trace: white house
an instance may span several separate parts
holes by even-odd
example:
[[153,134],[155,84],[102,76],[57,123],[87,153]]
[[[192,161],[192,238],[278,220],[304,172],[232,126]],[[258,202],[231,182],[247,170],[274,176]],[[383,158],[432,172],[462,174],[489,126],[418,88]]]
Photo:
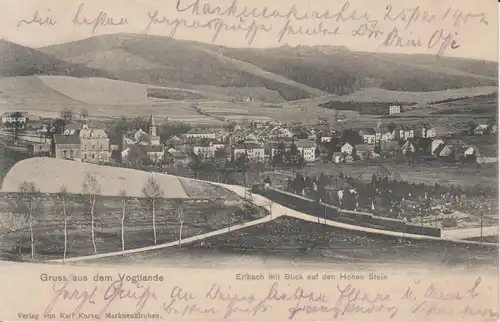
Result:
[[350,144],[348,143],[344,143],[346,144],[342,145],[341,149],[341,153],[345,154],[346,155],[351,155],[354,147]]
[[314,162],[316,158],[315,154],[316,150],[316,145],[313,141],[306,139],[300,139],[295,141],[298,150],[299,150],[303,157],[305,162]]
[[390,115],[395,114],[401,113],[401,106],[395,105],[391,105],[393,106],[389,106],[389,113]]
[[376,133],[374,129],[370,128],[365,128],[367,129],[362,129],[358,131],[359,135],[363,138],[363,142],[366,144],[375,144],[376,140]]
[[249,160],[253,162],[264,162],[265,158],[265,148],[257,144],[251,143],[244,143],[238,145],[233,148],[233,151],[234,159],[236,159],[242,155],[246,154]]
[[444,141],[440,139],[434,139],[431,143],[431,154],[435,155],[434,154],[434,153],[438,147],[442,144],[444,144]]
[[215,152],[219,149],[223,148],[226,146],[223,144],[221,144],[210,142],[207,144],[197,144],[193,146],[193,154],[204,157],[205,158],[212,158],[215,156]]

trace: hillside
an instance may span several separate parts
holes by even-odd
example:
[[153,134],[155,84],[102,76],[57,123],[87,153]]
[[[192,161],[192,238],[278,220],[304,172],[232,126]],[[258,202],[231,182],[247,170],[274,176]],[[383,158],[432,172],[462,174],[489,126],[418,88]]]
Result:
[[[98,165],[94,164],[51,158],[31,158],[16,163],[7,174],[3,182],[1,192],[16,192],[20,183],[24,181],[32,181],[40,191],[46,193],[57,193],[62,186],[66,186],[69,193],[79,194],[82,193],[82,184],[86,173],[90,173],[96,177],[101,187],[101,195],[108,196],[120,196],[120,190],[124,189],[129,197],[143,197],[142,189],[147,183],[152,173],[137,170]],[[164,198],[189,198],[177,177],[164,174],[155,174],[155,178],[164,193]]]
[[421,92],[397,91],[386,90],[378,88],[364,88],[350,94],[340,95],[332,98],[328,104],[334,104],[336,102],[348,102],[371,103],[406,103],[427,104],[447,100],[491,94],[497,92],[499,88],[492,86],[483,86],[481,87],[451,89],[439,91]]
[[99,36],[73,42],[41,48],[43,52],[72,63],[84,63],[88,66],[98,67],[115,78],[125,81],[162,86],[168,86],[173,81],[188,83],[198,85],[209,85],[223,87],[231,86],[242,87],[262,87],[279,92],[282,97],[288,100],[317,96],[319,91],[277,75],[272,75],[255,66],[248,66],[242,67],[226,58],[219,56],[215,53],[207,53],[205,45],[162,37],[119,34]]
[[497,63],[444,57],[437,61],[433,55],[398,55],[379,53],[355,52],[343,48],[331,47],[308,47],[304,46],[294,47],[283,46],[278,48],[266,49],[249,49],[221,48],[219,52],[226,56],[256,65],[270,72],[284,76],[296,81],[333,94],[344,94],[351,93],[363,87],[377,87],[389,90],[400,91],[435,91],[454,88],[481,86],[497,86]]
[[112,78],[112,75],[101,70],[90,68],[83,64],[76,64],[62,60],[33,49],[9,42],[10,41],[0,40],[0,57],[2,57],[2,64],[0,68],[0,76],[27,76],[40,74],[45,75],[59,75],[79,77],[101,77]]
[[434,55],[403,55],[376,53],[354,52],[342,47],[326,46],[305,46],[291,47],[287,46],[265,49],[231,48],[154,36],[118,34],[92,37],[83,40],[41,48],[43,52],[72,63],[83,63],[90,67],[98,68],[118,79],[133,82],[163,86],[171,86],[172,82],[179,82],[191,86],[242,87],[246,88],[263,87],[277,92],[285,99],[289,101],[333,94],[348,94],[367,87],[374,87],[395,91],[438,91],[455,88],[497,85],[497,63],[491,62],[444,57],[437,61]]

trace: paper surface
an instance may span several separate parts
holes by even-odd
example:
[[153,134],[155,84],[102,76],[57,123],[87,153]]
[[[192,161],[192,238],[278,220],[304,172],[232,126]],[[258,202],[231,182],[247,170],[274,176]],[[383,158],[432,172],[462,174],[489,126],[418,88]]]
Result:
[[[499,320],[498,251],[498,220],[477,225],[466,232],[457,228],[433,237],[421,237],[425,227],[438,229],[438,219],[413,223],[413,230],[384,229],[385,221],[359,230],[356,221],[337,222],[335,217],[323,218],[255,193],[250,201],[265,215],[227,223],[225,217],[206,229],[210,219],[224,209],[233,215],[240,212],[220,190],[209,197],[192,197],[185,183],[161,173],[157,179],[163,189],[161,195],[156,191],[144,192],[142,176],[83,167],[85,150],[82,142],[81,163],[49,163],[44,159],[23,168],[14,166],[2,184],[2,250],[10,253],[0,261],[0,320],[11,321],[171,320],[176,321],[228,320],[235,321],[335,320],[350,321],[493,321]],[[431,91],[445,83],[451,88],[482,87],[480,95],[488,95],[499,79],[491,69],[478,77],[476,70],[443,64],[438,67],[415,57],[415,67],[431,76],[414,75],[406,60],[380,83],[368,71],[360,81],[328,88],[318,83],[299,84],[294,75],[308,69],[307,64],[287,74],[276,75],[277,60],[264,61],[257,69],[242,58],[253,48],[304,48],[303,54],[295,56],[297,62],[343,50],[362,52],[366,60],[346,64],[376,66],[381,61],[365,57],[377,54],[426,54],[436,60],[462,58],[481,60],[498,61],[497,3],[489,0],[467,1],[320,1],[179,0],[175,1],[123,0],[94,1],[30,0],[0,0],[2,46],[0,54],[5,56],[0,88],[2,110],[34,112],[32,119],[65,117],[58,111],[73,107],[74,119],[94,118],[94,122],[155,114],[181,122],[233,122],[231,114],[250,120],[251,109],[234,113],[229,106],[236,100],[253,103],[252,92],[238,92],[238,98],[228,99],[234,88],[268,88],[259,98],[291,94],[274,105],[302,99],[345,94],[345,87],[369,88],[391,84],[390,77],[420,78],[421,84],[403,91],[425,93],[428,80]],[[94,241],[90,227],[68,217],[74,233],[67,238],[63,256],[63,216],[68,211],[86,213],[75,204],[70,211],[64,200],[82,194],[81,204],[98,204],[96,214],[99,237]],[[141,232],[141,221],[126,227],[127,246],[122,256],[119,225],[123,200],[129,217],[157,211],[158,234],[149,228]],[[35,228],[36,249],[31,249],[29,218],[17,229],[17,214],[35,215],[39,201],[44,213],[61,214],[57,222]],[[184,48],[177,57],[174,48],[194,45],[190,42],[173,43],[172,62],[168,68],[143,57],[162,57],[161,43],[169,38],[202,43],[206,56]],[[21,186],[19,177],[27,173],[48,199],[31,199],[35,190],[24,190],[19,208],[12,208],[11,193]],[[300,114],[300,122],[319,117],[315,112],[292,106],[293,112],[269,112],[268,120]],[[168,201],[154,205],[155,198],[221,200],[216,207]],[[170,88],[166,98],[178,102],[151,101],[150,88]],[[284,245],[279,245],[280,230],[261,228],[268,222],[277,221],[289,234]],[[436,181],[438,185],[467,186],[469,178]],[[336,238],[344,233],[323,231],[324,225],[344,231],[356,231],[357,237]],[[249,192],[238,185],[222,187],[247,200]],[[309,79],[332,68],[324,61],[311,70]],[[148,45],[126,48],[126,40],[147,37]],[[145,195],[150,208],[126,208]],[[252,244],[260,230],[244,233],[248,227],[256,225],[266,237]],[[153,140],[157,137],[152,115],[146,130]],[[214,237],[221,243],[220,249],[203,251]],[[405,181],[421,183],[414,172],[402,173]],[[235,47],[247,52],[225,56],[224,47]],[[213,100],[218,112],[203,107],[203,99]],[[477,237],[480,228],[481,242],[463,242],[456,239]],[[81,45],[70,43],[96,36],[94,43]],[[25,51],[16,45],[37,49],[51,57]],[[326,249],[316,245],[314,240],[328,237]],[[187,55],[200,69],[182,65]],[[124,81],[124,87],[112,87],[110,80]],[[238,242],[225,235],[241,231]],[[88,253],[72,252],[85,243]],[[44,47],[68,43],[64,50]],[[375,127],[386,120],[371,119],[370,126]],[[417,99],[412,103],[425,105],[425,94]],[[214,72],[218,68],[212,84],[204,78]],[[73,159],[66,151],[55,159]],[[189,222],[190,213],[200,217],[198,222]],[[370,234],[390,239],[385,245],[376,238]],[[241,81],[238,72],[254,75]],[[2,165],[10,170],[11,162],[1,158]],[[160,152],[153,149],[147,153],[152,159]],[[470,94],[456,94],[445,103]],[[439,119],[440,127],[455,121]],[[334,77],[338,70],[317,77]],[[89,145],[101,144],[97,135]],[[205,95],[199,106],[195,95]],[[481,239],[497,235],[496,242]],[[440,170],[428,168],[431,177]],[[201,185],[196,193],[211,189]],[[163,239],[162,234],[172,234],[172,239]],[[350,65],[341,71],[350,75]],[[99,101],[106,91],[108,101]],[[301,90],[308,95],[294,97]],[[312,55],[307,46],[316,46]],[[225,80],[216,77],[227,72]],[[172,88],[183,87],[182,94]],[[183,104],[183,113],[175,109]],[[94,177],[83,176],[93,171]],[[497,197],[489,197],[497,205]],[[395,101],[383,98],[379,102]]]

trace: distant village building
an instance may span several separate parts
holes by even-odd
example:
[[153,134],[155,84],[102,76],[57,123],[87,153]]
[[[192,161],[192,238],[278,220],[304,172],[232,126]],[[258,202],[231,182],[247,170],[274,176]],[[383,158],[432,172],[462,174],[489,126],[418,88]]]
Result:
[[192,129],[183,135],[186,138],[198,138],[211,139],[215,140],[220,138],[220,133],[217,131],[209,129]]
[[53,136],[53,157],[60,159],[70,159],[80,161],[81,159],[81,141],[79,135],[61,135],[57,134]]
[[389,106],[389,113],[390,115],[394,114],[398,114],[401,113],[401,106],[397,105],[391,105],[393,106]]
[[345,143],[341,148],[341,152],[345,155],[351,155],[354,148],[351,144],[347,143]]
[[220,149],[222,149],[226,146],[224,144],[214,143],[212,141],[208,142],[201,142],[193,145],[193,154],[194,154],[203,158],[214,158],[215,156],[216,151]]
[[358,133],[363,140],[364,143],[367,144],[375,144],[376,140],[376,133],[374,129],[370,128],[366,128],[358,131]]
[[182,151],[178,151],[172,148],[167,151],[166,157],[171,159],[173,164],[176,166],[181,167],[188,167],[191,161],[191,158],[186,152]]

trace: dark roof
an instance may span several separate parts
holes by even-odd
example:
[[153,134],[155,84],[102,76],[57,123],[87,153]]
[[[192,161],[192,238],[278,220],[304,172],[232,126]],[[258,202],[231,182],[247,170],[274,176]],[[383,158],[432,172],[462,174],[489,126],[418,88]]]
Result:
[[359,133],[363,135],[363,134],[366,135],[375,135],[376,133],[374,129],[372,128],[364,128],[360,130]]
[[187,158],[188,158],[188,155],[183,151],[169,151],[168,153],[173,157],[176,159]]
[[77,135],[54,135],[54,141],[56,145],[60,144],[71,145],[80,145],[81,143],[80,137]]
[[374,147],[373,145],[365,144],[359,144],[361,145],[356,145],[355,147],[357,152],[366,151],[374,151]]
[[150,145],[146,146],[141,146],[145,151],[146,152],[162,152],[164,151],[164,147],[161,145]]
[[244,144],[240,144],[234,147],[236,149],[244,149],[248,150],[255,149],[263,149],[263,147],[258,144],[252,143],[242,143]]

